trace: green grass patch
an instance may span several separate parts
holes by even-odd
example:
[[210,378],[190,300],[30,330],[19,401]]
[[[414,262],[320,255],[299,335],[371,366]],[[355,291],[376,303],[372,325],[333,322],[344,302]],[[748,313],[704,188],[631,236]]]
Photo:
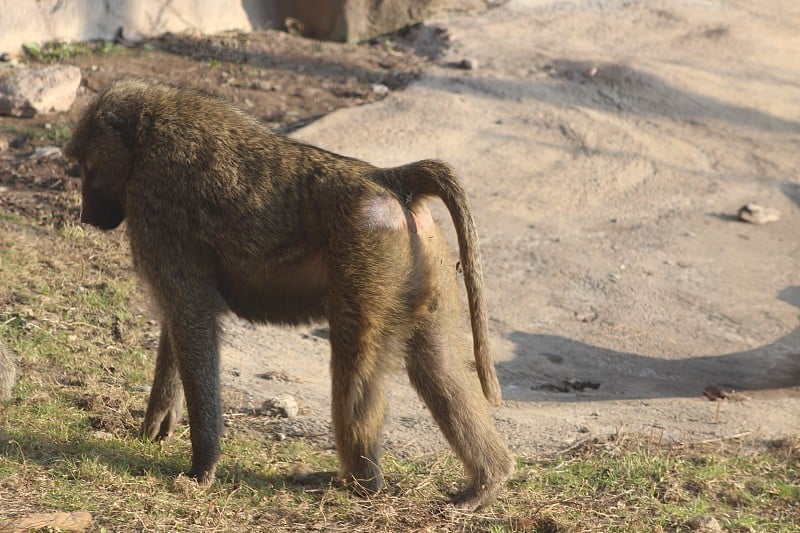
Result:
[[30,124],[21,120],[8,120],[10,121],[0,122],[0,131],[9,134],[13,137],[42,142],[47,141],[53,145],[62,146],[68,141],[71,136],[71,127],[66,123],[61,122],[42,124]]
[[23,44],[22,48],[26,55],[31,59],[47,63],[60,61],[77,56],[96,54],[100,54],[104,55],[124,50],[124,47],[113,42],[109,41],[79,42],[67,42],[53,41],[41,44],[37,42],[30,42]]

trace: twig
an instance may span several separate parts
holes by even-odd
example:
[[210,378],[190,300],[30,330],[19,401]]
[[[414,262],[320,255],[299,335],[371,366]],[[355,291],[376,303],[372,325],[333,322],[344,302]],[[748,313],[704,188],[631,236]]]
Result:
[[592,441],[595,437],[591,436],[580,440],[563,449],[556,452],[555,456],[561,455],[579,447],[587,443]]
[[733,440],[747,436],[753,433],[752,431],[746,431],[737,434],[710,439],[705,440],[697,442],[698,445],[727,441],[729,440]]

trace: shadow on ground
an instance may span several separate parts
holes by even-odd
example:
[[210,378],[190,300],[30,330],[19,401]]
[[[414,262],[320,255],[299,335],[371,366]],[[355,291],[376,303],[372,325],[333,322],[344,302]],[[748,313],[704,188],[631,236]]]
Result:
[[637,115],[642,116],[659,115],[674,120],[694,124],[704,120],[722,121],[756,129],[789,133],[800,133],[800,123],[756,109],[725,102],[713,97],[673,86],[654,74],[616,62],[577,61],[564,58],[542,63],[538,68],[548,73],[548,80],[528,79],[469,78],[455,76],[430,76],[421,83],[432,88],[459,86],[466,92],[492,99],[523,101],[530,99],[562,107],[578,106],[623,115]]
[[[516,345],[516,357],[511,361],[497,364],[506,399],[521,401],[578,401],[645,398],[700,397],[707,386],[712,385],[726,391],[756,392],[797,387],[800,391],[800,327],[767,345],[745,351],[672,360],[651,356],[616,351],[558,336],[513,332],[509,337]],[[793,286],[780,291],[778,298],[800,308],[800,286]]]

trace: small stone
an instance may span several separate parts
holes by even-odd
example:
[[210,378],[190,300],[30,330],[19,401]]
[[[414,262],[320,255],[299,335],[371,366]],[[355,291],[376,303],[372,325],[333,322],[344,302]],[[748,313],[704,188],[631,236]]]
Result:
[[275,91],[276,89],[275,85],[266,81],[258,80],[250,83],[250,88],[254,90],[269,91]]
[[0,53],[0,62],[10,62],[11,60],[11,55],[7,52],[2,52],[4,53]]
[[723,531],[721,526],[717,520],[713,516],[707,515],[698,515],[687,522],[687,526],[690,531],[701,533],[714,533]]
[[390,89],[386,85],[378,83],[372,83],[370,87],[371,92],[379,96],[384,96],[390,94]]
[[465,70],[474,70],[478,68],[478,64],[477,60],[465,58],[455,64],[457,68]]
[[132,27],[122,26],[117,30],[115,41],[126,47],[134,47],[139,45],[146,38],[138,31]]
[[725,399],[728,397],[728,393],[714,385],[710,384],[704,387],[703,393],[709,400],[714,401]]
[[62,155],[61,149],[55,146],[44,146],[40,147],[37,147],[34,152],[29,159],[45,159],[55,157],[61,157]]
[[305,34],[305,26],[301,20],[291,17],[287,17],[284,21],[284,26],[286,30],[290,35],[299,36]]
[[282,396],[270,398],[264,401],[261,408],[262,413],[271,416],[277,416],[285,418],[292,418],[298,415],[299,409],[298,405],[294,397],[287,395],[282,395]]
[[738,212],[738,216],[740,220],[754,224],[760,225],[779,220],[780,216],[780,212],[777,209],[764,207],[755,203],[748,203],[740,208]]
[[95,431],[91,433],[93,437],[99,440],[105,440],[103,441],[113,440],[114,436],[110,433],[105,431]]

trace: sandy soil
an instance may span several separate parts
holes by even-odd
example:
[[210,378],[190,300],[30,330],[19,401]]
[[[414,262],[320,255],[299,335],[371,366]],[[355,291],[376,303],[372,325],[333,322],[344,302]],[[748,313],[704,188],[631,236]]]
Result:
[[[446,159],[460,171],[472,198],[483,246],[495,354],[506,401],[494,414],[501,431],[519,454],[551,453],[586,438],[617,433],[650,435],[665,442],[690,442],[744,435],[756,441],[800,432],[800,270],[796,228],[800,219],[800,5],[790,0],[765,2],[537,1],[513,0],[482,15],[434,21],[449,32],[451,48],[407,88],[375,103],[337,111],[293,133],[296,137],[385,166],[430,157]],[[228,405],[253,409],[269,396],[289,393],[302,405],[300,417],[272,424],[275,433],[299,435],[330,446],[328,348],[325,328],[256,328],[231,320],[224,353]],[[443,451],[447,447],[403,374],[392,379],[385,447],[396,454]],[[739,206],[754,201],[782,212],[779,221],[761,226],[736,220]],[[712,403],[702,393],[709,384],[733,395]],[[453,64],[470,58],[478,68],[463,71]]]

